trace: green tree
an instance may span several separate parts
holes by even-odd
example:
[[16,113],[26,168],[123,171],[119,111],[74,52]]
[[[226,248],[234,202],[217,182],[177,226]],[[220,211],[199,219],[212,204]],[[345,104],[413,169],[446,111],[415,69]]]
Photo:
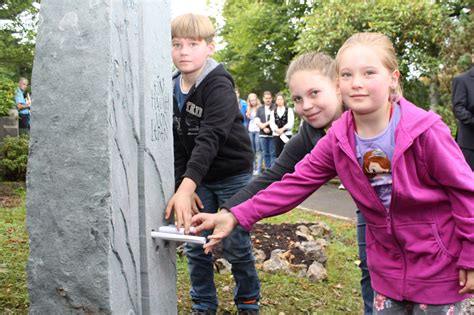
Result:
[[30,77],[32,68],[34,49],[34,41],[36,34],[36,29],[35,27],[38,10],[35,6],[39,1],[25,0],[20,1],[16,0],[3,0],[0,5],[0,19],[4,23],[0,30],[0,74],[6,75],[15,80],[20,76]]
[[[405,95],[416,103],[422,105],[434,105],[437,101],[436,97],[438,89],[438,74],[442,61],[439,56],[447,36],[446,30],[450,24],[449,15],[449,8],[433,1],[425,0],[416,1],[406,0],[357,1],[351,2],[340,0],[326,1],[320,5],[313,7],[312,13],[306,16],[296,48],[299,53],[312,50],[324,51],[334,56],[344,41],[354,33],[367,31],[384,33],[392,39],[398,56],[400,69],[403,75]],[[423,86],[419,80],[420,76],[425,77],[427,86]],[[431,86],[431,90],[427,87]]]
[[454,76],[470,69],[473,65],[471,58],[471,56],[474,52],[474,37],[467,34],[474,34],[474,21],[472,12],[466,7],[458,7],[453,10],[453,14],[451,16],[452,21],[447,31],[449,35],[445,42],[446,43],[441,51],[440,57],[443,61],[443,66],[439,76],[442,102],[446,104],[451,104],[451,83]]
[[219,51],[216,58],[225,63],[240,89],[243,96],[250,92],[255,92],[260,95],[265,90],[276,92],[281,90],[285,87],[284,75],[288,65],[295,55],[294,44],[298,37],[298,25],[305,13],[309,12],[310,5],[299,1],[261,1],[239,0],[227,0],[224,5],[223,14],[225,24],[220,33],[227,45],[223,50]]
[[8,116],[9,110],[16,107],[14,99],[16,87],[16,83],[10,79],[4,76],[0,75],[0,116]]

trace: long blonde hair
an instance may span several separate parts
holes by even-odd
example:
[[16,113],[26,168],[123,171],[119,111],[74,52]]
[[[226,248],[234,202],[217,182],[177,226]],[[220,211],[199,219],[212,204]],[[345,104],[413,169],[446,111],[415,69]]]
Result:
[[[258,97],[256,93],[250,93],[249,95],[248,93],[247,102],[248,106],[247,107],[247,113],[246,111],[247,116],[249,116],[251,112],[253,109],[253,108],[257,109],[256,108],[261,105],[260,99]],[[254,106],[250,105],[252,104],[250,101],[251,97],[255,97],[256,101],[256,105]]]

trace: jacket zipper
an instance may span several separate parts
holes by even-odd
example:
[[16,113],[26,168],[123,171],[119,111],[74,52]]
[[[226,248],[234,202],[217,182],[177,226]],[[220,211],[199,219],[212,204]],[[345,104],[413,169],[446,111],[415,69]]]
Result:
[[[403,251],[397,236],[396,230],[394,228],[392,224],[392,220],[391,209],[393,209],[393,205],[395,200],[394,195],[395,197],[394,188],[394,167],[392,167],[392,183],[391,200],[389,209],[385,208],[385,207],[380,200],[375,191],[368,181],[365,181],[367,186],[369,187],[372,194],[378,202],[381,207],[385,209],[386,215],[387,233],[392,236],[394,240],[397,245],[402,256],[403,261],[402,266],[403,270],[402,281],[402,285],[401,296],[403,300],[405,298],[406,286],[406,258]],[[350,159],[353,162],[360,168],[359,162],[354,161],[353,157],[347,151],[344,146],[340,145],[339,146],[341,149]]]
[[[405,254],[401,245],[400,244],[396,231],[392,224],[391,228],[393,232],[393,237],[398,247],[402,257],[403,262],[402,269],[403,267],[402,283],[401,290],[402,288],[401,295],[402,300],[405,299],[406,285],[406,278],[407,266]],[[395,200],[394,179],[394,168],[392,165],[392,189],[391,198],[390,209],[392,209],[394,208]],[[391,210],[390,210],[390,217],[392,212]]]

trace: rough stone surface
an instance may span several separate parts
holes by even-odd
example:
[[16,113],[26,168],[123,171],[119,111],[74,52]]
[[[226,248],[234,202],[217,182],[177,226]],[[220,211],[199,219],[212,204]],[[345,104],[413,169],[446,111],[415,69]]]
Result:
[[326,270],[323,265],[315,261],[308,269],[306,275],[306,276],[309,280],[317,282],[317,281],[321,281],[327,279],[328,275]]
[[214,263],[215,269],[219,274],[230,274],[231,272],[232,265],[224,258],[219,258],[221,259],[217,259]]
[[332,231],[330,227],[326,223],[322,222],[318,222],[315,224],[310,226],[309,229],[311,230],[311,234],[316,238],[319,238],[330,239],[332,235]]
[[266,260],[266,256],[264,251],[259,249],[253,248],[253,254],[255,258],[256,264],[261,264]]
[[176,314],[176,294],[175,245],[150,239],[150,231],[163,223],[164,204],[173,192],[171,109],[169,1],[100,1],[46,0],[41,3],[40,21],[32,81],[33,107],[28,171],[27,222],[30,240],[30,254],[28,262],[30,314]]
[[[325,252],[323,245],[322,247],[320,242],[314,241],[308,241],[304,242],[300,242],[302,243],[297,242],[294,247],[300,248],[310,260],[320,262],[318,263],[324,264],[327,260],[327,256]],[[323,239],[320,240],[324,241]]]
[[272,251],[271,255],[269,260],[268,260],[263,263],[263,270],[269,272],[276,272],[281,271],[285,272],[289,271],[289,266],[290,264],[284,255],[285,251],[281,249],[277,249]]

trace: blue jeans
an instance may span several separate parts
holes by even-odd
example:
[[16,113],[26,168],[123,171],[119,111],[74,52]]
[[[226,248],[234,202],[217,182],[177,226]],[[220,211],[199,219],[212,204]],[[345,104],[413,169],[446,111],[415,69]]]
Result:
[[251,145],[254,153],[255,155],[254,168],[253,167],[254,172],[260,173],[261,171],[262,166],[263,162],[263,158],[261,152],[259,136],[259,132],[257,131],[255,132],[249,132],[249,136],[251,141]]
[[265,164],[265,168],[268,169],[271,167],[275,159],[276,159],[275,148],[273,137],[259,137],[260,139],[260,144]]
[[367,264],[366,243],[365,232],[366,234],[366,223],[364,218],[360,211],[357,208],[357,240],[359,252],[360,265],[359,266],[362,272],[361,281],[360,279],[361,286],[362,296],[364,303],[364,315],[372,314],[373,310],[374,292],[371,286],[371,281],[369,272]]
[[[260,296],[260,285],[253,255],[249,232],[245,231],[242,227],[237,226],[231,234],[223,240],[224,257],[232,264],[232,272],[236,285],[234,292],[234,301],[237,305],[243,302],[254,300],[258,301]],[[201,244],[196,244],[186,243],[185,250],[188,260],[188,266],[191,282],[191,287],[190,294],[194,303],[205,308],[216,310],[218,305],[216,290],[214,282],[212,254],[205,255]],[[216,213],[218,209],[224,202],[247,184],[251,178],[251,174],[243,174],[210,183],[202,183],[196,191],[204,206],[201,212],[212,213]],[[204,231],[203,236],[209,235],[213,231]]]

